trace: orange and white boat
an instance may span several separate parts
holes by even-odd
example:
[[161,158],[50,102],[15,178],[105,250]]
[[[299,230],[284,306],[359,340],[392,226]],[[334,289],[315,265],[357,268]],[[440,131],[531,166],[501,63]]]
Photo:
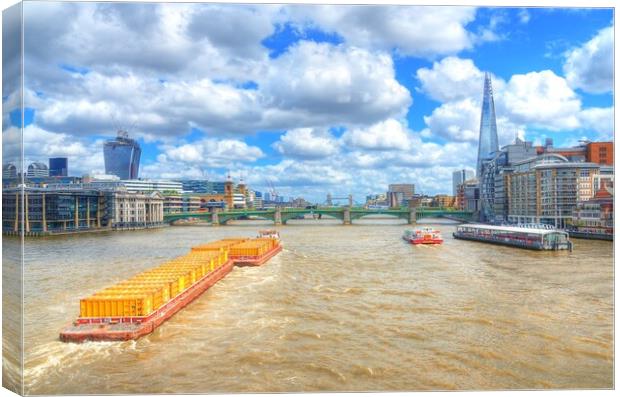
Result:
[[442,244],[444,240],[443,239],[439,231],[429,227],[423,228],[418,228],[411,230],[406,230],[403,235],[403,239],[414,245],[423,244]]
[[257,237],[260,238],[271,238],[279,240],[280,238],[279,232],[275,230],[271,229],[266,229],[268,230],[260,230]]

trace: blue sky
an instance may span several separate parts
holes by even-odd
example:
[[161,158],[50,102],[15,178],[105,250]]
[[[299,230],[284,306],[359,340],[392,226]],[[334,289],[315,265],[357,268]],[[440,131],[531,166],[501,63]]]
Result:
[[[114,136],[116,126],[132,127],[129,133],[142,144],[141,176],[147,178],[223,178],[229,170],[235,179],[242,176],[254,189],[265,190],[270,181],[285,195],[321,201],[326,194],[363,196],[384,191],[389,183],[415,183],[420,193],[450,193],[452,170],[474,167],[484,72],[492,73],[501,146],[519,136],[538,143],[551,136],[557,146],[577,144],[580,139],[613,140],[613,10],[601,9],[271,5],[76,3],[26,3],[25,8],[25,162],[46,161],[48,157],[68,156],[71,175],[103,174],[102,140]],[[3,153],[5,160],[11,158],[11,140],[20,124],[17,93],[4,90]],[[56,24],[61,18],[72,23]]]

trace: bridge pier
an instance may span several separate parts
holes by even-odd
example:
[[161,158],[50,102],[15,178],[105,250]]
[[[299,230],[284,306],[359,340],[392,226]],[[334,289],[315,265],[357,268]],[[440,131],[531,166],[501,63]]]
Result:
[[343,224],[346,225],[351,225],[351,215],[350,208],[344,208],[343,215]]
[[218,226],[220,225],[219,220],[218,209],[216,208],[212,214],[212,226]]
[[276,207],[274,214],[274,222],[276,226],[278,226],[282,225],[282,218],[281,209],[280,207]]
[[416,209],[415,207],[411,207],[409,211],[409,215],[408,224],[415,224],[417,223],[416,214]]

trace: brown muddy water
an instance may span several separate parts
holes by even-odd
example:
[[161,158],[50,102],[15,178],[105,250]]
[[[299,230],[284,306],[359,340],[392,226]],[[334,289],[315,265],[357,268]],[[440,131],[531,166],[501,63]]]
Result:
[[[318,225],[300,222],[279,228],[285,251],[261,267],[234,268],[233,272],[151,334],[136,341],[68,344],[58,341],[59,330],[77,317],[80,298],[185,252],[193,245],[230,236],[254,236],[260,225],[170,227],[156,230],[28,239],[25,251],[24,377],[26,394],[199,393],[234,392],[377,391],[597,388],[613,388],[613,248],[610,242],[575,240],[574,252],[539,252],[452,239],[453,224],[438,224],[446,241],[442,246],[408,246],[400,238],[407,225],[362,223],[350,227],[328,222]],[[3,322],[5,339],[4,382],[11,381],[18,351],[6,347],[18,333],[16,322],[7,321]],[[4,283],[5,310],[18,312],[15,300],[9,297],[19,289],[18,283]],[[4,260],[11,260],[11,250],[19,250],[18,239],[4,238]]]

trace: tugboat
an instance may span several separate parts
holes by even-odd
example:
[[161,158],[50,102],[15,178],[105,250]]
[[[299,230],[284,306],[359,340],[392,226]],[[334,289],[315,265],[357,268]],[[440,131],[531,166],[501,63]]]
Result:
[[403,239],[408,242],[415,245],[422,244],[442,244],[444,240],[443,239],[439,231],[429,227],[423,228],[418,228],[411,230],[406,230],[403,235]]
[[260,230],[257,237],[260,238],[271,238],[279,240],[280,238],[279,232],[276,230],[268,229],[270,230]]

